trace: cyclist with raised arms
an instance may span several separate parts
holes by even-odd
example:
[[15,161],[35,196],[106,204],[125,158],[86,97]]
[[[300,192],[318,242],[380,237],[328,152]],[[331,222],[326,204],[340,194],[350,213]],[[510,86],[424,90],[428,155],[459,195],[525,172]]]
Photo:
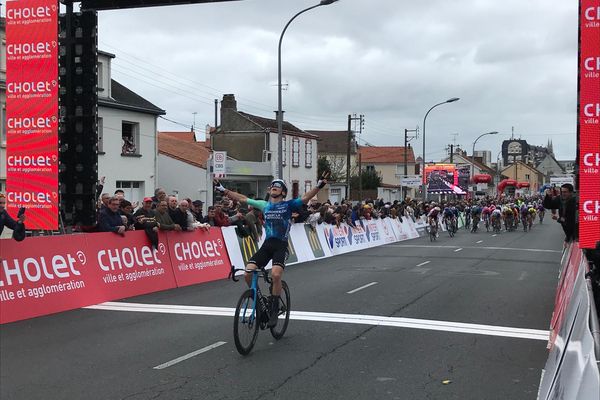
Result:
[[[282,289],[282,277],[288,255],[288,236],[291,224],[291,217],[293,212],[298,212],[302,209],[302,205],[308,203],[327,183],[328,173],[324,173],[316,187],[305,193],[303,197],[285,201],[288,190],[284,181],[280,179],[273,180],[269,189],[269,201],[250,199],[239,193],[226,189],[218,180],[214,181],[215,188],[226,196],[241,203],[245,203],[262,211],[264,215],[266,237],[264,242],[257,252],[251,257],[246,266],[247,271],[265,267],[271,259],[273,261],[271,274],[272,282],[272,291],[269,303],[271,308],[268,326],[272,327],[277,326],[279,306],[279,299]],[[252,272],[246,272],[245,277],[246,282],[250,287],[252,278]]]

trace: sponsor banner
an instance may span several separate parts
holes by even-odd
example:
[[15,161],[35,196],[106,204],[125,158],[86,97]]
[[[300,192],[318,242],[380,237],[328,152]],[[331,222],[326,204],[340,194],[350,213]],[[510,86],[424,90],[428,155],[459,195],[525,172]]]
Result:
[[355,227],[351,227],[344,223],[339,226],[333,225],[322,224],[318,227],[323,230],[326,242],[327,245],[333,255],[341,254],[370,247],[365,230],[361,224],[359,224]]
[[399,241],[407,240],[409,238],[409,234],[404,225],[401,223],[399,219],[391,219],[387,218],[385,222],[389,223],[392,228],[397,239]]
[[105,297],[104,301],[124,298],[168,289],[177,287],[170,261],[168,250],[167,237],[163,232],[159,233],[159,248],[154,250],[144,231],[134,231],[126,233],[125,237],[110,232],[86,234],[87,244],[86,243],[87,253],[91,256],[89,267],[96,269],[96,273],[101,277],[100,281],[92,282],[100,286]]
[[373,219],[371,220],[361,220],[361,224],[363,225],[365,232],[365,236],[367,239],[369,247],[373,247],[382,245],[386,243],[381,228],[380,219]]
[[326,257],[325,250],[323,249],[322,242],[319,238],[318,229],[309,224],[303,224],[303,229],[312,255],[312,259],[316,259]]
[[402,224],[404,227],[408,232],[408,237],[409,239],[418,238],[419,234],[417,230],[416,225],[412,218],[408,217],[407,218],[403,218]]
[[383,242],[385,244],[393,243],[398,241],[392,226],[392,218],[385,218],[383,219],[377,220],[377,223],[382,236]]
[[0,240],[2,256],[0,263],[0,324],[63,311],[112,300],[168,289],[175,287],[175,282],[164,242],[165,236],[161,236],[161,251],[152,250],[144,232],[127,232],[125,237],[110,233],[71,235],[67,241],[64,236],[33,237],[21,242]]
[[6,14],[6,83],[7,177],[8,211],[15,216],[21,206],[27,208],[27,229],[58,230],[58,2],[54,0],[22,0],[8,2]]
[[231,268],[231,265],[223,237],[222,230],[218,228],[211,228],[208,232],[201,230],[196,230],[192,232],[167,232],[168,251],[170,256],[170,260],[178,287],[201,283],[215,280],[227,278]]
[[579,119],[578,123],[579,145],[579,233],[580,247],[585,248],[594,248],[600,239],[600,180],[597,176],[600,172],[600,16],[598,11],[600,7],[600,0],[580,0],[580,22],[579,29],[580,35],[579,58]]

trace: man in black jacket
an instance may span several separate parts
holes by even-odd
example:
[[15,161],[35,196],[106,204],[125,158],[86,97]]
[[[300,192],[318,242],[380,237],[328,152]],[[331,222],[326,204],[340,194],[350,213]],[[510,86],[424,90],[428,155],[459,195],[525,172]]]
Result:
[[22,225],[25,219],[25,215],[23,214],[18,217],[18,221],[15,221],[8,213],[5,208],[6,206],[6,198],[4,194],[0,192],[0,236],[3,231],[5,226],[14,231],[17,227],[17,225]]
[[578,240],[578,228],[577,213],[578,207],[573,185],[568,183],[562,185],[560,189],[560,196],[556,196],[556,192],[552,194],[547,190],[543,203],[543,207],[547,209],[558,210],[558,215],[555,214],[551,217],[561,224],[566,236],[564,241],[567,243]]
[[114,196],[109,199],[108,207],[102,210],[99,215],[99,219],[98,223],[99,231],[104,232],[113,232],[121,235],[125,235],[126,227],[119,213],[119,209],[121,200],[118,197]]

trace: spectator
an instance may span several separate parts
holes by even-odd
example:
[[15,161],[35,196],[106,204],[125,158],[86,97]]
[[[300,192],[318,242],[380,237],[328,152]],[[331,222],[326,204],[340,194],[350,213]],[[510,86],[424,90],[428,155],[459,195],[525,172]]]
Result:
[[126,227],[119,213],[120,201],[119,197],[114,196],[109,199],[107,208],[101,210],[98,221],[99,231],[104,232],[113,232],[122,235],[126,232]]
[[168,212],[172,219],[174,220],[175,212],[177,211],[178,207],[178,201],[176,196],[172,195],[168,196]]
[[20,241],[24,239],[25,228],[24,224],[25,218],[25,214],[21,213],[18,217],[16,221],[10,216],[6,210],[6,196],[2,193],[0,193],[0,236],[3,231],[5,226],[13,230],[13,238],[18,241]]
[[158,224],[154,216],[155,214],[155,210],[152,210],[152,206],[153,202],[151,197],[145,197],[143,200],[142,207],[137,210],[133,215],[135,220],[135,229],[140,230],[144,230],[147,236],[151,242],[154,248],[158,248]]
[[181,226],[174,223],[169,214],[167,202],[163,200],[158,205],[156,209],[155,218],[157,222],[159,230],[170,230],[181,231]]
[[152,204],[152,208],[155,209],[160,201],[164,200],[168,200],[167,199],[166,191],[162,188],[158,187],[160,188],[156,188],[154,192],[154,196],[152,198],[153,203]]
[[120,203],[119,213],[123,218],[122,218],[127,230],[135,230],[134,223],[135,225],[135,220],[133,216],[133,208],[132,204],[128,200],[122,199]]
[[210,226],[217,226],[216,223],[215,219],[216,211],[215,206],[209,206],[207,210],[207,214],[206,216],[201,222]]
[[111,197],[110,194],[106,193],[102,193],[102,194],[100,198],[101,201],[99,205],[99,211],[100,211],[105,208],[108,208],[108,204]]
[[195,229],[189,224],[188,217],[188,213],[189,205],[186,200],[182,200],[178,206],[175,210],[171,211],[171,207],[169,204],[169,214],[174,223],[180,226],[182,231],[187,231]]
[[565,234],[565,243],[569,243],[578,239],[578,228],[577,213],[578,207],[576,198],[574,194],[574,189],[573,185],[568,183],[562,185],[560,189],[560,197],[553,188],[552,193],[547,189],[543,202],[543,206],[547,209],[558,210],[558,214],[553,213],[552,218],[562,225],[563,230]]
[[203,211],[203,202],[199,200],[195,200],[191,203],[192,205],[190,210],[194,217],[196,221],[200,222],[204,220]]
[[259,217],[260,210],[257,209],[251,206],[248,206],[248,212],[245,216],[245,220],[248,230],[254,241],[258,242],[262,238],[263,225]]

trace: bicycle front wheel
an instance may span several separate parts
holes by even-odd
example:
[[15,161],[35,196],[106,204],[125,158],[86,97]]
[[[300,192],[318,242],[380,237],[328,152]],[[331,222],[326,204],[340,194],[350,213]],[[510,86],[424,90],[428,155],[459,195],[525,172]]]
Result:
[[275,327],[271,327],[270,330],[273,337],[277,340],[281,339],[287,329],[288,324],[289,324],[291,300],[290,293],[287,283],[284,281],[282,281],[282,290],[279,301],[279,313],[278,311],[279,319],[278,323]]
[[260,322],[260,306],[254,300],[254,292],[252,289],[248,289],[241,295],[236,308],[234,320],[234,339],[235,345],[239,353],[243,355],[249,354],[253,347],[257,339]]

